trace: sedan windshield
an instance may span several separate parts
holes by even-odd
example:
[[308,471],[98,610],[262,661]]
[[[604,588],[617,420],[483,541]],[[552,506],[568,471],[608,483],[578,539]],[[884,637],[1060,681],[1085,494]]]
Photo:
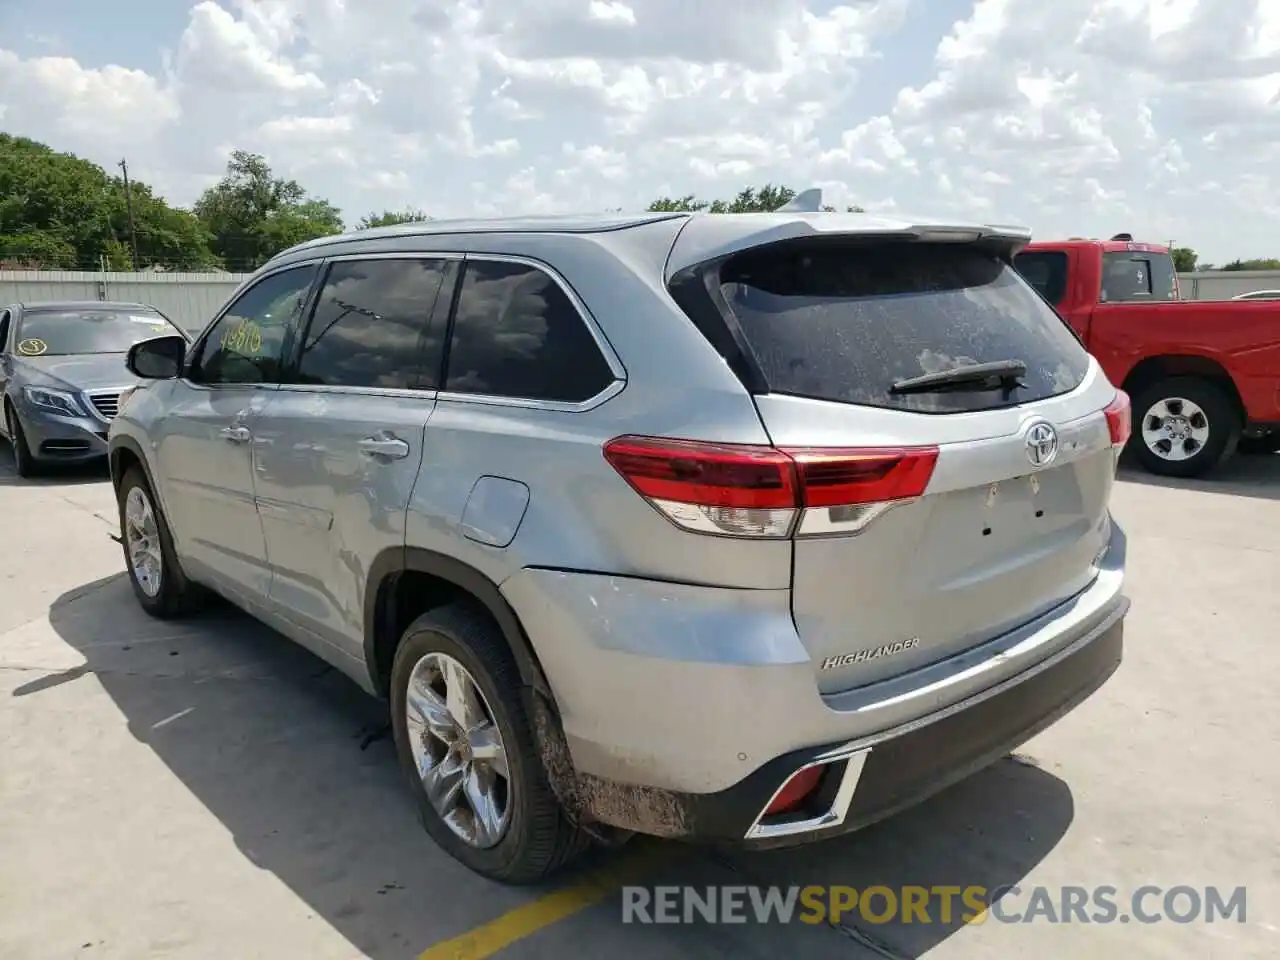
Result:
[[38,356],[125,353],[135,342],[180,332],[160,314],[140,308],[132,311],[114,310],[69,310],[29,312],[23,315],[15,343],[15,352],[22,356]]

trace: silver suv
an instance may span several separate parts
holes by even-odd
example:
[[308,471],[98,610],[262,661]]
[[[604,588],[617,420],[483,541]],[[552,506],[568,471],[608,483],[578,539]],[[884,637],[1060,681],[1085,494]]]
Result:
[[388,701],[398,753],[433,840],[476,872],[511,883],[538,880],[592,840],[617,843],[634,833],[770,847],[832,837],[890,815],[999,758],[1082,702],[1116,670],[1122,655],[1124,536],[1107,511],[1119,452],[1130,432],[1128,403],[1057,315],[1009,265],[1027,231],[786,209],[757,215],[654,214],[413,224],[317,240],[280,254],[246,283],[192,345],[173,335],[136,345],[128,364],[145,383],[122,401],[108,440],[127,566],[139,603],[159,618],[188,612],[208,588],[258,617]]

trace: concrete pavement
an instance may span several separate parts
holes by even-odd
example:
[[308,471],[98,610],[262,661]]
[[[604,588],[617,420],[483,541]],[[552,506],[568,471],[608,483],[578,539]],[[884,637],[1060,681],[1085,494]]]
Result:
[[[619,896],[573,892],[582,870],[545,890],[509,890],[476,878],[437,850],[418,828],[375,702],[309,654],[224,605],[180,625],[143,616],[124,581],[111,486],[92,470],[28,483],[13,476],[7,448],[0,446],[0,956],[6,960],[69,958],[400,958],[447,955],[475,960],[505,941],[502,958],[568,957],[669,958],[687,957],[934,958],[965,960],[1025,949],[1041,957],[1238,958],[1280,954],[1280,845],[1276,838],[1280,709],[1274,690],[1280,652],[1280,457],[1238,459],[1218,480],[1174,485],[1127,473],[1113,504],[1130,537],[1130,614],[1125,665],[1100,693],[1021,752],[922,806],[854,837],[798,851],[746,855],[643,842],[590,858],[583,869],[610,874],[645,859],[644,884],[1019,886],[1114,886],[1121,905],[1141,885],[1247,888],[1247,922],[905,924],[623,925]],[[470,947],[452,940],[475,930]]]

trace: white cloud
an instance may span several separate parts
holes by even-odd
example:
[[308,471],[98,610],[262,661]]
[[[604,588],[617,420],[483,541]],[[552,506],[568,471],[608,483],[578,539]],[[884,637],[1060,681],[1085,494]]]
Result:
[[617,0],[591,0],[589,7],[589,15],[591,19],[608,23],[621,24],[632,26],[636,25],[636,16],[634,10],[628,5]]
[[144,72],[113,65],[98,69],[85,68],[70,57],[46,57],[24,60],[0,48],[0,105],[4,106],[7,132],[23,133],[25,123],[35,123],[54,144],[64,141],[80,145],[96,140],[100,144],[95,153],[117,152],[134,140],[151,138],[181,115],[177,99],[163,81]]
[[[178,67],[185,83],[193,86],[202,82],[213,85],[215,91],[221,95],[273,93],[283,95],[325,90],[325,83],[312,72],[298,69],[280,49],[291,39],[288,23],[273,23],[270,16],[253,16],[240,21],[212,0],[203,0],[191,10],[189,27],[182,36],[178,52]],[[255,12],[259,9],[247,4],[248,11]]]
[[1219,260],[1280,248],[1271,228],[1280,198],[1247,185],[1268,178],[1280,145],[1280,114],[1275,99],[1280,87],[1280,5],[1263,0],[1063,0],[1051,4],[1020,0],[978,0],[973,13],[938,44],[931,80],[899,91],[892,116],[899,136],[911,151],[931,150],[947,170],[969,163],[1009,182],[983,176],[969,181],[1000,212],[1030,223],[1038,233],[1100,235],[1126,229],[1155,240],[1177,239]]
[[916,173],[917,163],[895,133],[892,120],[886,116],[877,116],[843,132],[838,146],[821,153],[817,159],[818,163],[833,170],[845,169],[883,175],[893,169],[901,173]]
[[[640,207],[659,194],[730,197],[747,184],[823,185],[832,204],[1023,221],[1042,236],[1099,235],[1121,231],[1193,245],[1212,259],[1280,255],[1271,227],[1280,210],[1280,1],[1256,0],[979,0],[955,23],[941,22],[931,0],[546,0],[533,4],[479,0],[204,0],[191,6],[182,32],[148,38],[164,67],[149,70],[108,48],[68,50],[56,36],[18,52],[0,47],[0,120],[7,132],[27,135],[109,166],[127,155],[133,173],[185,204],[218,175],[232,147],[264,152],[277,170],[338,204],[352,223],[369,210],[413,206],[441,215]],[[120,0],[111,16],[130,18],[130,0]]]

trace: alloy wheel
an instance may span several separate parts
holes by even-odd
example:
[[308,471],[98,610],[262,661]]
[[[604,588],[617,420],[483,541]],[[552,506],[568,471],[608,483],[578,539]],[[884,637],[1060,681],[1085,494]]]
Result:
[[163,561],[155,512],[145,491],[140,486],[134,486],[128,492],[125,505],[125,526],[124,537],[130,560],[131,572],[139,587],[147,597],[154,598],[161,592]]
[[1143,441],[1151,452],[1162,459],[1176,462],[1190,459],[1202,451],[1209,439],[1210,425],[1206,413],[1199,405],[1188,399],[1179,397],[1169,397],[1155,403],[1144,415],[1141,427]]
[[410,674],[405,702],[410,743],[417,771],[429,801],[443,822],[467,844],[484,850],[498,844],[507,830],[512,807],[506,747],[487,700],[468,670],[457,660],[444,653],[430,653],[418,660]]

